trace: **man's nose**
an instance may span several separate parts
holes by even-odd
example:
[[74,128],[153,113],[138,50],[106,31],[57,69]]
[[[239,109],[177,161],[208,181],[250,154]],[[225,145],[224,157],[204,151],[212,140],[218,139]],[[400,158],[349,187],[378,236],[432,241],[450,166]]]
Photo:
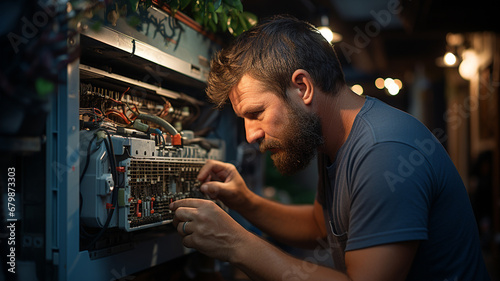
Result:
[[246,137],[248,143],[252,143],[257,142],[261,139],[263,139],[265,135],[264,131],[261,127],[256,120],[251,120],[245,119],[245,123]]

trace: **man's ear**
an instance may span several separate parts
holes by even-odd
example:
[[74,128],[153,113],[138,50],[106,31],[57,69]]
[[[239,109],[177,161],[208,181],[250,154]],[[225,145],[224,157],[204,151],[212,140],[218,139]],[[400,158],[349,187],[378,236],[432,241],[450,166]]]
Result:
[[292,75],[292,84],[294,87],[298,92],[303,102],[307,105],[311,104],[313,98],[314,92],[314,87],[313,82],[310,75],[306,70],[302,69],[297,69]]

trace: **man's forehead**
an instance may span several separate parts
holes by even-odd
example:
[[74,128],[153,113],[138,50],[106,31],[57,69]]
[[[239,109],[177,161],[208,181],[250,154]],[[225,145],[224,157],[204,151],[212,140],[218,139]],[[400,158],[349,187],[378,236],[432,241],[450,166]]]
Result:
[[242,102],[243,100],[251,98],[256,98],[263,94],[264,90],[263,83],[257,79],[254,78],[249,75],[244,75],[240,80],[236,86],[232,89],[229,95],[230,100],[233,106],[238,104]]
[[264,83],[254,78],[249,75],[246,75],[241,78],[239,82],[232,90],[229,95],[230,100],[233,108],[236,114],[240,115],[241,111],[245,107],[258,105],[264,103],[269,99],[272,92],[265,90]]

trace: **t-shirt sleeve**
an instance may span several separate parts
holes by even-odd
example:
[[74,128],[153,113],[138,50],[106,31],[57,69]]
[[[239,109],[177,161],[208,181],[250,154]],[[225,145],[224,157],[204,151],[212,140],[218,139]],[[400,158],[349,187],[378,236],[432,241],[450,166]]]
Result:
[[415,148],[405,144],[396,142],[390,142],[376,144],[361,157],[354,161],[352,169],[350,191],[351,201],[350,210],[348,239],[346,247],[346,251],[364,248],[378,245],[406,241],[428,239],[428,218],[431,205],[431,188],[433,180],[433,174],[430,164],[423,154]]

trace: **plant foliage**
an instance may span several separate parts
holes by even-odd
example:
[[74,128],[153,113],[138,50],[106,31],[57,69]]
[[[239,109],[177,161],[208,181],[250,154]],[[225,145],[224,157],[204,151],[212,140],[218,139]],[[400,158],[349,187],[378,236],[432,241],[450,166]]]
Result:
[[[221,32],[223,33],[228,32],[233,35],[237,36],[257,23],[257,15],[243,10],[243,6],[241,0],[164,0],[164,3],[168,5],[174,15],[180,11],[184,13],[192,18],[207,30],[216,33]],[[112,10],[112,15],[108,14],[108,20],[111,20],[115,17],[126,16],[126,11],[136,12],[138,9],[145,10],[154,4],[152,0],[110,0],[105,1],[107,6],[117,7]],[[139,24],[133,17],[129,24]]]

